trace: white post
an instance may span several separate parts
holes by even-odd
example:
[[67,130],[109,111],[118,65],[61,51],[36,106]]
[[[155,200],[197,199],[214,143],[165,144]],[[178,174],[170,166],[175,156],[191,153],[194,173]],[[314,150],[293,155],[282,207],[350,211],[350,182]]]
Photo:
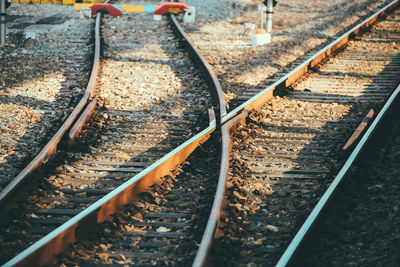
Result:
[[186,9],[184,13],[183,22],[186,24],[191,24],[195,23],[195,7],[190,7],[190,9]]
[[5,45],[6,35],[6,14],[6,0],[0,0],[0,46],[1,46]]
[[269,0],[267,1],[266,22],[266,31],[267,33],[271,33],[272,29],[272,22],[273,6],[273,0]]

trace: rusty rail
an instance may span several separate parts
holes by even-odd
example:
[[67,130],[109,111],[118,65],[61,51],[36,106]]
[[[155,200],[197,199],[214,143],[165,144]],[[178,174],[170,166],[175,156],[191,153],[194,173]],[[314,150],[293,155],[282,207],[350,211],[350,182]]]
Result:
[[[152,185],[160,181],[160,178],[170,173],[179,164],[185,161],[190,154],[201,144],[207,141],[212,133],[220,126],[221,117],[226,114],[226,108],[221,87],[215,75],[212,71],[210,66],[201,54],[193,45],[186,35],[176,19],[172,14],[170,20],[175,32],[182,41],[187,43],[187,47],[196,64],[200,65],[205,77],[210,85],[216,111],[218,116],[215,115],[213,109],[208,109],[210,121],[209,127],[193,137],[123,184],[62,225],[16,256],[4,265],[7,266],[15,266],[40,265],[48,263],[53,256],[59,253],[68,245],[72,243],[86,232],[90,225],[104,221],[109,220],[111,215],[122,206],[135,199],[138,194]],[[96,106],[96,102],[94,99],[86,108],[70,132],[70,139],[71,143],[75,139]],[[227,171],[228,160],[223,162],[225,175]],[[229,134],[225,133],[223,140],[227,140]],[[225,185],[222,182],[220,187]]]
[[231,145],[230,135],[229,132],[231,128],[237,124],[244,124],[246,117],[249,115],[250,111],[246,111],[232,119],[221,127],[222,145],[221,158],[221,162],[218,182],[213,204],[207,224],[196,256],[192,266],[205,266],[208,260],[209,252],[211,248],[213,239],[218,225],[223,204],[224,195],[225,195],[226,184],[228,173]]
[[[206,78],[211,88],[217,115],[208,128],[198,134],[116,189],[102,198],[67,222],[6,263],[6,266],[18,265],[19,266],[45,263],[55,254],[60,252],[66,246],[82,235],[90,224],[104,221],[121,206],[135,199],[136,194],[148,186],[157,182],[159,178],[166,174],[178,164],[184,161],[198,145],[206,141],[215,129],[221,125],[221,130],[223,145],[220,174],[216,195],[209,220],[193,265],[198,266],[205,265],[207,258],[219,220],[226,183],[227,170],[229,161],[229,131],[232,126],[238,123],[243,122],[251,109],[258,107],[272,97],[275,91],[289,86],[303,74],[342,47],[351,39],[358,35],[397,6],[399,1],[392,2],[364,21],[343,35],[291,72],[231,112],[227,115],[222,89],[215,75],[203,56],[188,38],[173,15],[169,16],[172,26],[178,36],[189,48],[195,61],[206,74]],[[345,166],[338,175],[342,175],[338,182],[334,181],[331,186],[316,207],[321,206],[320,202],[327,198],[326,194],[331,194],[331,187],[335,187],[347,172],[358,155],[362,148],[361,142],[365,143],[376,125],[385,112],[385,107],[379,114],[354,151]],[[300,242],[295,241],[296,248],[289,247],[278,264],[285,266],[290,259],[287,253],[293,254]],[[398,88],[397,93],[390,98],[392,102],[396,98],[400,88]],[[309,218],[315,219],[315,212],[313,211]],[[85,91],[86,103],[90,96]],[[100,21],[100,15],[97,15],[96,24]],[[89,116],[82,115],[82,122]],[[84,106],[83,104],[76,116],[80,113]],[[304,239],[304,234],[301,235],[300,241]],[[300,240],[297,234],[295,239]]]
[[213,98],[213,105],[216,112],[217,125],[221,124],[219,123],[226,114],[227,113],[225,103],[224,94],[221,86],[214,72],[211,67],[198,48],[194,44],[187,35],[182,28],[174,15],[172,14],[167,16],[170,21],[170,25],[177,36],[185,45],[187,49],[190,53],[194,62],[201,70],[203,75],[209,86],[212,98]]
[[390,3],[339,37],[337,39],[320,50],[313,56],[308,59],[300,65],[277,81],[260,92],[235,109],[230,112],[222,118],[222,123],[225,123],[232,118],[243,111],[257,108],[263,105],[279,91],[287,88],[303,75],[327,58],[345,46],[348,42],[369,29],[374,23],[383,18],[392,11],[399,5],[399,0],[395,0]]
[[362,133],[366,128],[368,124],[372,119],[374,115],[374,111],[372,108],[364,118],[360,124],[356,129],[352,135],[343,147],[342,150],[345,151],[349,149],[356,141],[360,136]]
[[95,110],[97,104],[97,100],[95,99],[88,104],[83,112],[69,132],[69,137],[68,144],[70,148],[77,138],[79,134],[82,130],[84,126],[89,118],[93,113]]
[[98,14],[96,18],[95,41],[95,47],[93,65],[89,81],[85,91],[80,101],[56,133],[32,161],[0,192],[0,207],[7,209],[7,202],[12,198],[19,193],[25,183],[33,176],[35,172],[43,166],[51,157],[55,155],[58,146],[61,140],[72,126],[74,122],[87,104],[89,100],[93,96],[97,81],[97,77],[99,69],[100,47],[100,14]]
[[[323,61],[325,59],[343,47],[352,39],[361,34],[376,22],[398,6],[400,1],[396,0],[387,5],[361,23],[357,25],[330,44],[319,51],[312,57],[299,66],[276,82],[259,93],[223,117],[221,130],[224,137],[231,127],[239,121],[244,121],[249,111],[257,108],[264,104],[273,97],[276,91],[281,90],[288,87],[303,75]],[[221,169],[220,176],[216,194],[211,214],[197,254],[193,266],[205,266],[207,262],[208,253],[212,245],[213,237],[215,233],[222,207],[222,200],[225,189],[226,177],[226,173]],[[277,266],[285,266],[297,250],[297,246],[302,242],[305,234],[303,230],[310,222],[306,222],[296,237],[279,262]],[[351,157],[359,157],[354,155],[354,151],[343,169],[351,167],[355,158]],[[371,126],[366,133],[360,142],[366,142],[374,126]],[[225,158],[228,150],[228,145],[223,143],[223,154]],[[323,198],[330,194],[331,186],[325,194]],[[362,150],[362,145],[359,149],[360,143],[355,150]],[[319,211],[313,211],[314,213],[309,218],[314,216]],[[378,123],[379,114],[377,118],[373,124]],[[337,179],[341,180],[342,177],[336,179],[332,184],[336,183]],[[342,170],[338,177],[342,175],[341,173],[346,171]],[[393,95],[391,99],[396,98]],[[320,208],[316,206],[316,210]],[[224,142],[230,142],[225,140]],[[349,166],[346,166],[348,162]]]
[[329,204],[340,185],[342,184],[365,149],[384,118],[393,107],[399,99],[400,89],[400,85],[399,85],[382,108],[374,120],[341,169],[331,184],[325,192],[302,226],[285,251],[276,266],[285,266],[294,264],[297,256],[300,256],[299,252],[303,249],[303,245],[307,242],[307,238],[311,236],[311,232],[320,219],[323,212]]
[[55,255],[63,251],[66,246],[72,243],[82,236],[90,227],[91,225],[111,219],[111,215],[124,205],[135,199],[136,195],[152,185],[159,182],[162,177],[169,174],[179,164],[183,163],[192,152],[201,144],[208,140],[211,134],[216,128],[216,124],[215,115],[209,114],[212,120],[207,128],[187,141],[123,184],[97,201],[74,217],[41,239],[9,261],[3,266],[37,266],[45,264]]

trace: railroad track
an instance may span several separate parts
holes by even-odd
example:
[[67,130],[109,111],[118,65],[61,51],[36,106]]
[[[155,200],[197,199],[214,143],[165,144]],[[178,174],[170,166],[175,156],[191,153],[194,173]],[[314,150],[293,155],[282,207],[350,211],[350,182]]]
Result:
[[137,200],[127,205],[109,221],[102,223],[97,230],[93,231],[85,238],[66,250],[56,261],[54,265],[116,264],[125,264],[145,266],[155,265],[160,266],[170,265],[189,266],[194,260],[205,228],[212,203],[218,177],[219,165],[219,156],[220,142],[214,138],[193,154],[177,169],[169,175],[163,177],[161,183],[154,186],[148,191],[140,195]]
[[[34,7],[20,7],[18,14],[14,8],[10,8],[14,15],[10,15],[8,25],[13,29],[9,31],[10,44],[2,47],[0,70],[0,108],[1,112],[0,123],[0,137],[2,141],[0,145],[0,190],[4,188],[25,166],[32,159],[40,152],[40,148],[46,144],[58,128],[62,125],[84,93],[92,60],[93,47],[91,46],[92,28],[93,30],[92,20],[82,19],[79,27],[72,22],[79,18],[79,14],[67,14],[65,7],[52,10],[45,15],[35,11]],[[25,40],[23,29],[15,30],[21,22],[21,17],[25,19],[24,27],[30,27],[30,31],[37,34],[36,39]],[[48,29],[50,33],[46,35],[36,29],[40,27]],[[64,27],[65,23],[71,25],[68,30]]]
[[[236,8],[227,8],[209,7],[208,2],[198,3],[200,12],[204,10],[218,9],[218,14],[224,14],[226,19],[214,19],[213,14],[200,16],[196,23],[197,29],[191,25],[186,27],[190,36],[212,66],[221,82],[228,105],[228,110],[233,110],[263,90],[280,79],[293,69],[297,67],[324,47],[391,1],[380,1],[363,0],[355,1],[307,2],[294,0],[290,2],[281,2],[274,8],[272,34],[272,42],[266,46],[252,47],[250,41],[254,30],[246,34],[245,25],[249,23],[256,23],[260,20],[256,5],[251,12],[251,1],[245,1],[249,10],[243,11],[240,15],[234,16],[223,13],[238,12]],[[306,12],[299,12],[299,10],[306,10]]]
[[230,186],[227,197],[228,205],[226,209],[227,214],[222,217],[224,236],[219,240],[214,260],[217,264],[239,266],[249,264],[268,266],[276,265],[283,266],[288,262],[288,255],[292,252],[288,246],[298,231],[305,220],[347,160],[348,152],[342,149],[346,141],[371,108],[379,112],[400,81],[397,72],[400,61],[398,46],[400,28],[398,26],[400,12],[396,10],[393,15],[375,25],[369,32],[348,43],[343,51],[319,65],[316,70],[305,75],[290,87],[284,97],[276,97],[249,115],[247,124],[236,128],[233,135],[234,151],[232,157],[237,160],[237,167],[228,181]]
[[398,134],[400,125],[397,117],[398,111],[398,101],[396,107],[382,124],[375,138],[371,140],[372,146],[366,151],[365,155],[356,165],[346,184],[336,198],[310,239],[309,243],[313,243],[302,252],[303,256],[298,260],[301,265],[311,266],[332,265],[336,266],[351,265],[380,265],[389,266],[396,265],[400,258],[396,250],[398,246],[399,234],[398,196],[399,184],[397,172],[399,168],[398,160],[399,140]]
[[[41,179],[45,182],[38,183],[23,203],[12,203],[13,207],[9,216],[2,221],[3,245],[3,262],[66,222],[106,195],[129,180],[135,175],[145,173],[152,168],[156,172],[146,183],[151,185],[185,159],[200,143],[204,142],[216,127],[216,119],[211,108],[214,103],[218,122],[223,108],[218,107],[223,100],[218,99],[219,92],[208,89],[207,81],[215,88],[215,77],[206,71],[208,67],[201,60],[201,55],[196,54],[192,47],[192,54],[186,53],[173,32],[173,29],[181,39],[185,36],[180,31],[176,18],[171,18],[172,30],[166,20],[156,24],[150,15],[136,15],[131,16],[127,15],[118,20],[111,18],[104,18],[102,33],[105,45],[100,78],[96,83],[98,92],[94,100],[88,104],[79,119],[69,132],[70,144],[74,149],[73,142],[82,128],[83,124],[96,107],[96,103],[102,102],[102,106],[93,117],[93,126],[98,134],[88,145],[82,146],[75,152],[62,153],[56,160],[61,164],[54,169],[46,172]],[[206,81],[201,77],[201,73],[190,60],[191,55],[204,71]],[[145,183],[139,182],[132,185],[141,188],[145,187]],[[164,157],[162,169],[156,161]],[[97,32],[100,24],[100,14],[96,20]],[[5,193],[3,199],[13,199]],[[10,202],[3,201],[3,205],[7,207]],[[10,187],[10,192],[16,191],[15,187]],[[123,196],[122,202],[127,201],[127,197]],[[174,149],[182,144],[184,148]],[[170,156],[176,149],[176,155]],[[44,263],[43,258],[38,261]]]
[[[100,222],[100,231],[91,234],[58,258],[56,263],[141,264],[175,265],[182,264],[200,266],[210,262],[217,264],[275,264],[282,255],[284,266],[293,256],[283,252],[318,199],[322,195],[345,160],[340,152],[341,146],[371,107],[378,113],[375,125],[390,104],[389,100],[382,109],[385,100],[397,84],[390,78],[399,59],[388,45],[397,51],[396,34],[385,36],[379,29],[384,23],[395,25],[397,13],[377,26],[370,34],[372,40],[360,36],[335,58],[327,60],[327,56],[338,51],[352,38],[395,7],[398,1],[394,1],[375,15],[345,34],[279,80],[226,115],[219,90],[212,90],[213,103],[217,116],[213,117],[211,111],[209,126],[169,153],[169,140],[162,143],[161,149],[149,149],[136,154],[123,138],[117,150],[112,147],[122,139],[113,139],[112,126],[119,131],[127,112],[136,112],[140,118],[151,111],[115,111],[114,104],[122,109],[127,92],[115,88],[121,98],[109,97],[107,82],[103,80],[100,93],[105,93],[110,100],[97,115],[98,124],[111,120],[103,129],[98,143],[89,145],[88,151],[68,154],[74,162],[60,167],[57,174],[48,178],[48,184],[60,186],[58,191],[39,190],[39,201],[26,207],[32,209],[27,222],[31,227],[32,217],[54,226],[63,224],[11,260],[6,265],[31,263],[44,264],[95,224]],[[379,74],[387,79],[376,79],[377,74],[361,75],[354,70],[354,66],[359,66],[360,70],[368,70],[352,48],[359,49],[365,42],[372,42],[377,47],[370,59],[372,66],[381,66]],[[351,59],[352,69],[342,68],[338,63],[335,75],[346,77],[337,82],[340,86],[319,92],[329,72],[324,70],[334,66],[335,60],[346,62]],[[287,248],[292,254],[304,238],[303,226]],[[128,52],[116,55],[114,50],[110,57],[122,65],[130,61]],[[187,156],[214,132],[214,136],[202,151],[198,151],[185,163]],[[351,86],[341,92],[344,83],[354,84],[354,79],[365,80],[361,91]],[[207,73],[205,77],[211,88],[220,88],[213,74]],[[112,25],[113,36],[108,44],[112,48],[113,40],[124,31],[117,25]],[[158,108],[166,103],[166,110],[171,109],[167,102],[156,96],[154,108]],[[360,150],[358,145],[345,164],[349,168],[354,160],[354,154]],[[233,137],[233,153],[229,155],[229,131]],[[186,120],[177,127],[172,127],[173,131],[182,132],[182,125],[189,124]],[[196,101],[200,108],[199,117],[208,107]],[[86,183],[81,182],[92,176],[99,177]],[[187,140],[176,134],[177,143]],[[282,98],[272,96],[282,92],[287,95]],[[186,129],[194,128],[199,125],[198,120]],[[318,213],[321,200],[311,214]],[[151,36],[158,31],[168,34],[157,26]],[[144,145],[150,137],[141,140],[139,147]],[[132,139],[131,126],[128,130],[127,137]],[[49,232],[47,228],[40,224],[42,232]],[[126,104],[130,109],[134,104],[128,100]],[[192,54],[198,64],[199,55]],[[209,253],[213,241],[214,245],[213,253]],[[75,175],[84,179],[67,178]],[[179,65],[188,61],[178,59]],[[305,84],[312,79],[319,82]],[[215,130],[221,121],[221,130]],[[209,70],[206,63],[201,69]],[[150,186],[146,193],[139,193]],[[159,161],[150,161],[162,156]],[[218,183],[214,178],[219,173]],[[176,164],[182,164],[180,168],[175,168]],[[103,65],[102,73],[108,67]]]

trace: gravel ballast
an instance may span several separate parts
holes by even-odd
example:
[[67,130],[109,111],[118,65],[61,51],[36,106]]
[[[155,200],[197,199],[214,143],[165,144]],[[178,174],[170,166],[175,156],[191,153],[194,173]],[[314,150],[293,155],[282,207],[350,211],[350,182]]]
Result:
[[0,48],[0,159],[0,190],[23,169],[26,164],[35,156],[67,117],[79,100],[85,89],[89,75],[92,57],[92,47],[91,43],[93,26],[93,21],[89,19],[82,19],[79,14],[70,6],[40,5],[27,5],[13,4],[8,10],[8,33],[7,44]]
[[400,121],[394,115],[385,126],[385,133],[380,135],[380,139],[373,142],[374,146],[370,150],[370,156],[363,159],[358,165],[345,183],[344,189],[329,210],[321,224],[308,252],[303,254],[304,266],[396,266],[400,261],[398,250],[400,243],[400,220],[399,207],[400,199],[399,194],[400,182],[398,178],[399,162],[399,152],[400,139],[398,135],[400,128]]
[[251,47],[251,39],[256,30],[245,31],[245,23],[260,24],[260,13],[257,9],[257,1],[193,1],[187,0],[187,5],[196,7],[196,24],[185,27],[190,36],[212,66],[220,81],[225,94],[226,101],[231,110],[287,73],[324,46],[379,9],[392,1],[374,1],[370,0],[352,1],[339,0],[327,1],[320,0],[314,1],[295,0],[291,1],[280,1],[274,10],[272,33],[272,42],[264,46]]

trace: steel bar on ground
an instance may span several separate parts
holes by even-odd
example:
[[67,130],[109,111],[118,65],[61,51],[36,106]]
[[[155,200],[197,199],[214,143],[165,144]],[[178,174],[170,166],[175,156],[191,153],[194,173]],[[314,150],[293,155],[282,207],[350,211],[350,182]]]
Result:
[[111,192],[106,195],[53,231],[35,243],[6,263],[4,266],[25,266],[32,265],[37,266],[45,264],[55,255],[59,253],[68,245],[72,243],[85,232],[90,225],[108,220],[115,211],[135,198],[137,194],[155,183],[159,182],[160,178],[170,173],[177,165],[181,163],[201,144],[208,140],[211,134],[216,128],[216,123],[215,118],[210,123],[209,127],[193,137],[151,165]]
[[345,163],[340,171],[323,195],[300,229],[287,248],[281,257],[276,266],[281,267],[289,265],[293,263],[293,261],[305,240],[310,235],[310,230],[316,223],[327,204],[331,199],[336,190],[349,173],[364,149],[380,123],[384,117],[392,107],[393,104],[398,97],[400,92],[400,84],[390,97],[360,141]]
[[226,109],[224,95],[222,88],[214,72],[209,64],[200,51],[189,38],[177,21],[176,16],[172,14],[168,16],[172,27],[177,36],[184,42],[192,57],[196,65],[201,69],[205,79],[207,82],[211,90],[211,94],[213,98],[214,103],[213,104],[215,108],[216,114],[217,124],[219,128],[219,123],[226,114]]

